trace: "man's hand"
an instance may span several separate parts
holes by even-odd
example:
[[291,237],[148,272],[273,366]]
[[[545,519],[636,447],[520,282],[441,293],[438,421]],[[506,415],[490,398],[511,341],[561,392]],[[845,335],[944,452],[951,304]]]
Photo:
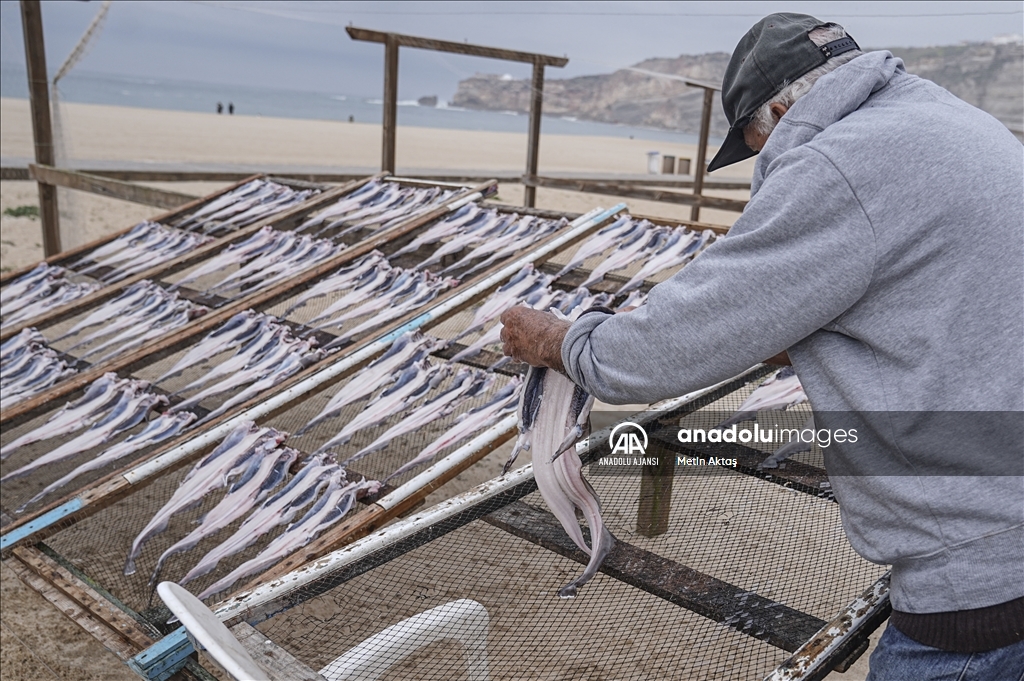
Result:
[[533,366],[552,368],[562,373],[566,373],[561,356],[562,341],[572,323],[561,320],[551,313],[538,311],[523,305],[518,305],[507,310],[502,314],[501,319],[504,328],[501,333],[504,354]]

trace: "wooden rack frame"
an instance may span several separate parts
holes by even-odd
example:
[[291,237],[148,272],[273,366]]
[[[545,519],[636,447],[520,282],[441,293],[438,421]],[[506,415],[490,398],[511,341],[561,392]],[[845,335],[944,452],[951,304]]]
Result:
[[[385,47],[382,170],[394,173],[396,145],[399,47],[403,46],[459,54],[528,63],[533,64],[528,134],[526,172],[524,178],[530,180],[536,177],[538,165],[544,74],[545,66],[564,67],[568,62],[568,58],[482,46],[468,43],[460,43],[365,29],[349,26],[346,30],[352,40],[382,43]],[[531,208],[535,205],[535,187],[527,183],[524,193],[524,205]]]

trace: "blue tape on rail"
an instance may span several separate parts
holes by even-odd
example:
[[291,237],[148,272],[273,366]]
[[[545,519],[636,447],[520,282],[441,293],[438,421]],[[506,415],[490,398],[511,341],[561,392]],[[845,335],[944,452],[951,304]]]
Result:
[[37,532],[58,522],[62,519],[81,509],[84,505],[80,498],[76,498],[43,514],[31,521],[0,536],[0,551],[6,550],[13,545]]

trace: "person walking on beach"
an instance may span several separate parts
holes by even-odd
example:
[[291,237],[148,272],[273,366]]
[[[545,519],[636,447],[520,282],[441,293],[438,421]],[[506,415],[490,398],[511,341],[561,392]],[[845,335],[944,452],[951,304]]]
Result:
[[222,114],[223,112],[223,105],[221,102],[217,102],[216,109],[217,114]]
[[521,305],[502,314],[504,353],[524,362],[560,370],[598,399],[614,404],[655,402],[723,381],[778,354],[794,365],[816,415],[855,422],[861,430],[857,444],[836,442],[823,452],[846,534],[860,556],[891,568],[892,617],[870,660],[869,681],[909,680],[1020,681],[1024,665],[1024,266],[1024,148],[1000,122],[932,83],[905,72],[903,62],[885,51],[863,53],[840,26],[800,14],[771,14],[748,31],[733,53],[723,82],[722,101],[731,129],[708,169],[712,171],[757,155],[749,204],[728,233],[670,279],[652,288],[647,304],[625,314],[586,314],[571,324]]
[[229,102],[228,107],[228,111],[229,115],[233,115],[234,111],[234,107],[233,102]]

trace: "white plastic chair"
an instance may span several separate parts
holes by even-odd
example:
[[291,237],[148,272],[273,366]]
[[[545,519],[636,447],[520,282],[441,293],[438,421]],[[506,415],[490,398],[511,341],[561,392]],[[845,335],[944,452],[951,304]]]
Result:
[[185,628],[197,649],[201,646],[232,678],[241,681],[271,681],[269,677],[257,664],[231,632],[205,605],[189,592],[174,582],[163,582],[158,585],[157,590],[160,597]]
[[487,652],[489,616],[483,605],[470,599],[461,599],[428,610],[406,619],[366,639],[318,671],[328,681],[373,681],[414,652],[438,641],[453,640],[462,644],[468,665],[468,678],[472,681],[485,681],[489,678]]

